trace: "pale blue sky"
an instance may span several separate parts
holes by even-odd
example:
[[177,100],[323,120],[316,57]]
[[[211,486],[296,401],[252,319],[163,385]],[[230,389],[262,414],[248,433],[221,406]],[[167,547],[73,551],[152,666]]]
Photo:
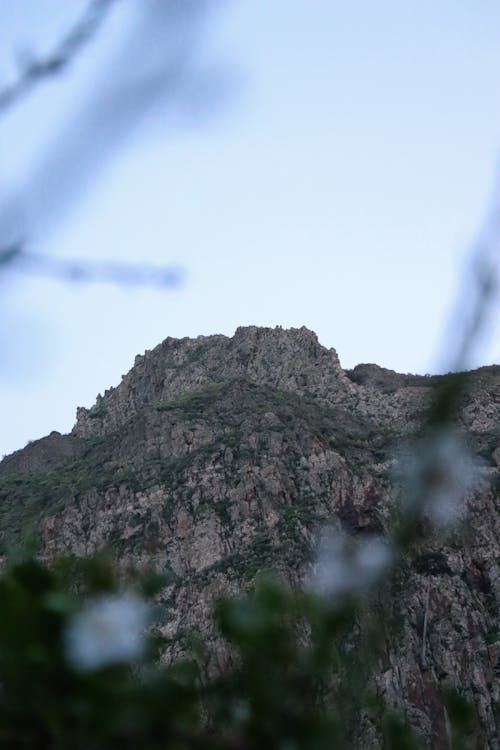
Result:
[[[169,337],[232,332],[240,324],[307,326],[316,331],[322,344],[336,348],[344,368],[369,361],[404,372],[435,371],[442,333],[459,286],[463,262],[481,226],[494,183],[500,143],[500,6],[492,0],[349,1],[247,0],[206,3],[208,12],[194,33],[189,20],[180,27],[175,42],[189,52],[184,86],[165,103],[155,106],[118,149],[86,152],[86,102],[108,85],[106,59],[113,47],[119,52],[135,0],[123,0],[94,43],[73,68],[0,120],[0,210],[17,193],[29,218],[33,250],[69,258],[107,258],[181,265],[188,272],[184,286],[174,291],[71,285],[40,279],[3,277],[0,338],[4,355],[0,371],[0,455],[54,430],[69,431],[78,405],[88,406],[131,367],[135,355]],[[0,82],[13,78],[15,54],[47,49],[86,3],[57,0],[0,0]],[[474,364],[499,361],[500,338],[497,331]],[[62,187],[69,162],[83,179]],[[215,105],[207,106],[207,91],[214,93]],[[75,160],[74,134],[81,140]]]

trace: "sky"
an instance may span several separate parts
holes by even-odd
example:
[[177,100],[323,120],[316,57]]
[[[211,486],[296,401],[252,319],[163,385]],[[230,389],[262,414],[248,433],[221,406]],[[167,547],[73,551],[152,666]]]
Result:
[[[119,0],[96,35],[68,69],[0,115],[0,247],[20,233],[30,251],[62,259],[109,260],[182,268],[182,283],[175,288],[132,287],[102,283],[85,284],[4,271],[0,275],[0,457],[54,430],[69,432],[78,406],[92,406],[97,394],[118,383],[138,355],[169,336],[232,335],[239,325],[310,327],[325,346],[335,348],[345,369],[369,361],[402,372],[426,373],[446,370],[453,311],[461,308],[468,293],[467,263],[488,218],[497,175],[500,140],[500,6],[493,0],[390,1],[284,0]],[[0,0],[0,89],[13,81],[29,60],[47,54],[87,6],[83,0]],[[493,326],[470,366],[500,362],[500,333]]]

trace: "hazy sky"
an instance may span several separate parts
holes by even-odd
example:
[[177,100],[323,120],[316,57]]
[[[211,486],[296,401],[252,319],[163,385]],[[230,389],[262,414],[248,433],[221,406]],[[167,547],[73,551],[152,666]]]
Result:
[[[0,118],[0,233],[9,232],[15,212],[33,251],[66,258],[111,259],[181,266],[186,271],[185,283],[177,290],[132,289],[100,284],[84,285],[4,273],[1,277],[0,456],[53,430],[70,431],[78,404],[88,406],[131,367],[134,357],[167,337],[233,332],[238,325],[309,326],[324,345],[336,347],[343,367],[371,361],[406,373],[435,371],[443,331],[459,287],[464,261],[485,218],[497,170],[500,139],[500,5],[494,0],[335,1],[247,0],[203,3],[197,0],[120,0],[95,40],[69,70]],[[22,61],[50,49],[86,5],[79,0],[0,0],[0,84],[13,80]],[[142,119],[119,96],[137,81],[158,63],[160,53],[167,56],[165,89],[161,98],[149,103]],[[137,14],[161,1],[175,9],[165,39],[157,27],[139,26]],[[499,361],[500,337],[497,331],[474,364]]]

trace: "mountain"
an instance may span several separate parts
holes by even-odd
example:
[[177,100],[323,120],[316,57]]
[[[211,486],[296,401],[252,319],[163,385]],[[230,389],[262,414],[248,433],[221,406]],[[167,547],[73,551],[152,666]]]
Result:
[[[315,334],[305,328],[295,329],[244,327],[231,338],[220,335],[180,339],[168,339],[138,358],[117,387],[107,390],[90,409],[78,408],[76,425],[68,436],[54,432],[5,458],[0,464],[0,533],[4,541],[18,542],[27,528],[36,528],[43,557],[64,549],[83,556],[110,547],[122,565],[149,566],[171,573],[171,582],[161,596],[164,633],[174,638],[173,654],[182,651],[184,639],[193,630],[213,640],[210,607],[217,592],[237,592],[249,586],[260,569],[273,568],[295,585],[309,574],[319,527],[330,522],[356,538],[388,532],[402,492],[395,478],[396,456],[410,450],[411,441],[423,431],[432,394],[447,376],[402,375],[373,364],[360,365],[350,371],[342,369],[336,352],[320,345]],[[466,496],[467,520],[451,532],[423,523],[418,550],[408,562],[395,605],[400,622],[399,634],[378,666],[377,681],[388,701],[425,735],[431,747],[446,747],[446,715],[440,695],[443,686],[454,685],[475,705],[482,726],[481,748],[500,748],[495,715],[500,689],[500,632],[497,625],[500,596],[500,528],[498,512],[498,487],[500,456],[500,367],[484,367],[471,373],[454,421],[475,456],[475,479]]]

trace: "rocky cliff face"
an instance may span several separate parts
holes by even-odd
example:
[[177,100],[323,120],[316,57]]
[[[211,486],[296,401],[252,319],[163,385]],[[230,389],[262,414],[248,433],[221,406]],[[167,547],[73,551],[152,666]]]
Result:
[[[182,640],[191,629],[213,637],[209,613],[214,594],[245,589],[259,570],[268,567],[280,570],[293,584],[302,581],[310,567],[314,536],[325,521],[336,524],[352,535],[384,533],[390,526],[400,491],[393,480],[394,453],[422,428],[431,392],[439,378],[402,375],[371,365],[360,365],[352,371],[342,371],[336,352],[322,347],[308,329],[238,328],[234,337],[214,336],[178,340],[168,338],[155,349],[140,356],[118,387],[105,392],[91,409],[78,409],[76,424],[70,436],[54,433],[5,458],[0,465],[0,533],[10,541],[18,540],[27,526],[37,530],[44,556],[65,549],[84,556],[108,545],[124,564],[152,565],[172,573],[172,582],[162,593],[164,631],[182,648]],[[495,716],[500,686],[500,636],[497,617],[500,598],[500,551],[497,483],[500,460],[500,366],[476,370],[455,421],[476,455],[477,481],[467,496],[467,522],[445,539],[443,530],[423,529],[420,550],[410,561],[397,605],[401,626],[397,642],[389,644],[376,678],[387,697],[426,737],[430,747],[445,747],[446,719],[439,695],[443,685],[455,685],[476,705],[483,729],[479,747],[499,748]],[[423,617],[428,608],[425,640]]]

